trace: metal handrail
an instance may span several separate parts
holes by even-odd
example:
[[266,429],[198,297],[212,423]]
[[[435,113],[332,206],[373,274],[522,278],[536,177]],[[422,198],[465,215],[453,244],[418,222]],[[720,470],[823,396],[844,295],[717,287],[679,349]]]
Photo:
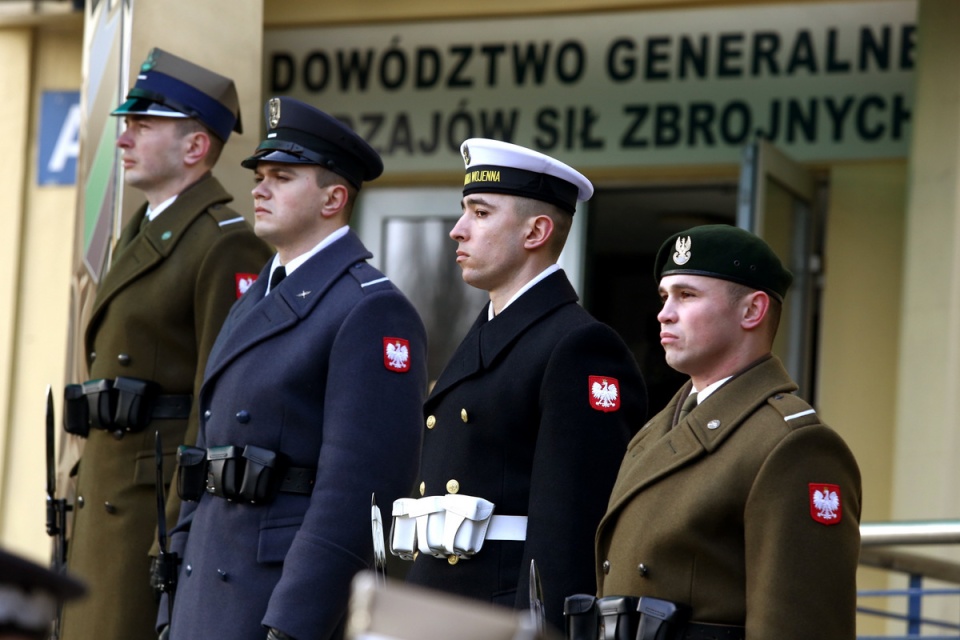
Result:
[[960,521],[953,520],[949,521],[914,521],[875,523],[865,523],[860,525],[861,539],[861,546],[917,545],[938,544],[955,544],[960,543]]
[[[885,636],[882,638],[910,640],[921,635],[921,626],[928,625],[946,629],[959,630],[960,626],[955,623],[924,618],[921,614],[921,600],[924,596],[960,594],[960,589],[922,589],[923,578],[930,578],[960,585],[960,563],[883,547],[906,545],[947,545],[960,543],[960,521],[928,521],[871,523],[861,524],[861,545],[860,564],[909,574],[909,588],[905,590],[866,590],[858,593],[858,597],[874,597],[905,596],[909,599],[907,615],[858,606],[858,612],[885,618],[901,620],[907,623],[907,636]],[[860,637],[860,640],[880,640],[881,637]],[[956,636],[935,636],[939,638],[956,638]]]

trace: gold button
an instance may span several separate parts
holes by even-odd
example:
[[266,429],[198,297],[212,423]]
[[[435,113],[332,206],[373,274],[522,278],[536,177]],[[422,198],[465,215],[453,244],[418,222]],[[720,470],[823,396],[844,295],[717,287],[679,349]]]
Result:
[[459,562],[459,557],[455,555],[450,555],[452,556],[448,556],[447,560],[450,565],[455,565]]
[[458,493],[460,486],[458,480],[452,479],[447,482],[446,487],[448,493],[454,494]]
[[468,422],[468,416],[467,412],[465,408],[463,408],[460,415],[463,422],[466,423]]
[[429,429],[433,429],[436,424],[436,420],[435,416],[431,415],[426,420],[426,427]]
[[421,496],[424,496],[425,492],[425,482],[421,482],[419,486],[419,491]]
[[610,569],[611,565],[609,561],[610,560],[605,560],[602,565],[603,573],[605,574],[609,574]]

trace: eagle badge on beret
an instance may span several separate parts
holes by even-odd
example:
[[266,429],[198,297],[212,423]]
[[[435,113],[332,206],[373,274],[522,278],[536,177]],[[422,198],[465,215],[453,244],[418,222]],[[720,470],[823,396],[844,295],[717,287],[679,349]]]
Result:
[[598,411],[607,412],[617,411],[620,407],[619,383],[617,379],[606,376],[588,376],[588,387],[590,394],[590,403],[591,407]]
[[839,486],[834,484],[809,483],[809,497],[811,515],[814,521],[826,525],[834,525],[840,523],[842,516],[842,506]]
[[410,362],[409,341],[401,338],[383,337],[384,353],[384,365],[388,370],[401,373],[409,371],[410,367]]
[[690,236],[684,237],[678,237],[676,243],[676,251],[673,255],[673,259],[674,263],[681,266],[687,263],[691,257],[691,251],[690,251],[692,242]]
[[275,97],[270,99],[268,104],[269,114],[269,125],[271,129],[276,129],[280,121],[281,111],[281,104],[280,99]]

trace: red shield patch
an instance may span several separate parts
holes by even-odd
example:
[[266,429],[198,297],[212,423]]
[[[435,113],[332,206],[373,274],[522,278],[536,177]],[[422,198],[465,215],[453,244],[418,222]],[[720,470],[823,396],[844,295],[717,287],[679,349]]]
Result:
[[388,337],[383,337],[383,347],[384,365],[388,370],[396,372],[407,372],[410,368],[410,353],[408,340],[400,338]]
[[258,278],[258,274],[246,273],[235,273],[236,289],[236,297],[239,299]]
[[588,398],[591,407],[598,411],[607,412],[617,411],[620,407],[620,396],[619,383],[617,379],[606,376],[588,376]]
[[810,512],[814,521],[826,525],[834,525],[840,523],[842,518],[842,504],[840,486],[833,484],[809,483],[809,496]]

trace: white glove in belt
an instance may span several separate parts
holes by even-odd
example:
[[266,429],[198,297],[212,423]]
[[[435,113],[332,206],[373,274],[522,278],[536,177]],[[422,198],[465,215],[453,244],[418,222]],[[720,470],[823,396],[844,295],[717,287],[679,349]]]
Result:
[[485,540],[508,540],[521,541],[526,539],[527,516],[493,516],[494,504],[481,498],[458,494],[448,494],[443,496],[428,496],[420,499],[406,498],[395,500],[393,507],[393,520],[390,536],[391,553],[405,559],[412,560],[416,550],[440,558],[452,556],[468,558],[479,552]]

